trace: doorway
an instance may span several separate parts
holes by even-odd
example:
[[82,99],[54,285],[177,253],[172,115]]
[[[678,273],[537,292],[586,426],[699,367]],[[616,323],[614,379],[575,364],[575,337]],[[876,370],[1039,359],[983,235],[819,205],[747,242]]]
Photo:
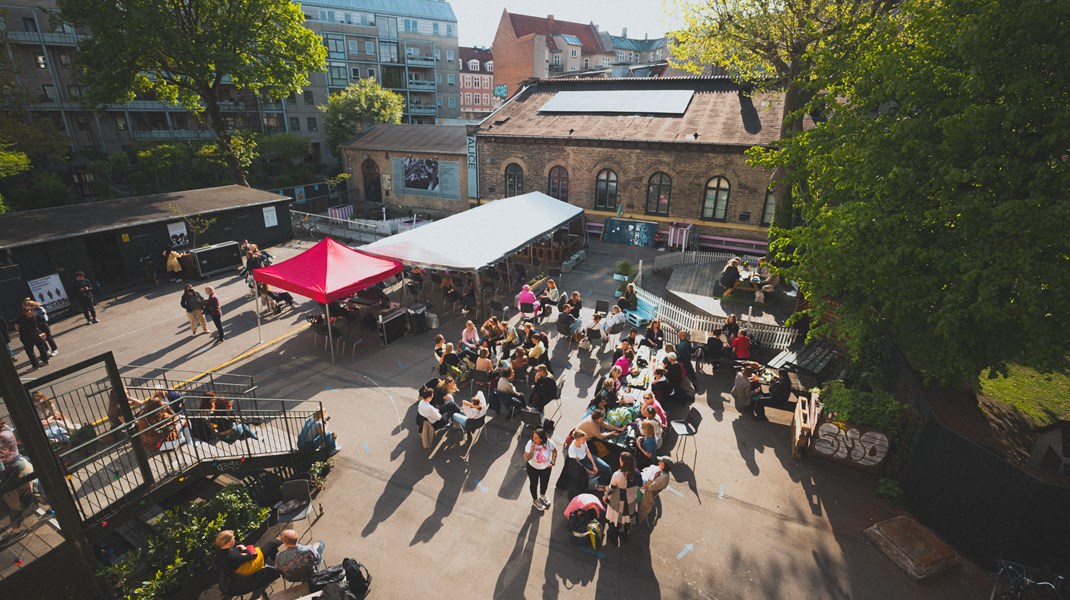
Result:
[[382,193],[379,169],[376,163],[370,159],[366,159],[362,165],[363,185],[365,201],[378,203],[382,203]]
[[85,236],[84,240],[85,248],[91,264],[93,273],[98,280],[107,285],[114,285],[123,283],[125,278],[125,271],[124,262],[118,246],[117,235],[114,231]]

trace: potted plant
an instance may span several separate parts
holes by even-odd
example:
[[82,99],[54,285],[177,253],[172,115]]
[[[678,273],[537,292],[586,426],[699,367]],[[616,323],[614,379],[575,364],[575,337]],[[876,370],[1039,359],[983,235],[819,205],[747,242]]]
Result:
[[616,281],[625,282],[630,281],[634,274],[634,269],[629,260],[622,260],[617,263],[615,272],[613,276]]
[[309,469],[309,481],[314,495],[324,488],[327,474],[329,473],[334,463],[333,458],[321,461],[317,461],[312,464]]

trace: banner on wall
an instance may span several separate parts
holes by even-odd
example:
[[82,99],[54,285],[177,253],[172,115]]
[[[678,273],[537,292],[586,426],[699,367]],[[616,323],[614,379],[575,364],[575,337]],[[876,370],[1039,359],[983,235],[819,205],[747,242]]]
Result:
[[460,172],[461,166],[460,161],[442,161],[435,159],[405,158],[391,158],[391,166],[394,188],[389,188],[384,184],[384,189],[390,189],[397,194],[447,199],[461,199]]
[[173,247],[178,248],[189,245],[190,241],[187,230],[186,225],[184,221],[178,221],[176,222],[168,223],[167,226],[169,238],[169,244]]
[[263,213],[265,228],[269,228],[277,226],[278,224],[276,209],[277,208],[273,206],[263,207]]
[[476,136],[467,136],[467,193],[470,198],[478,198],[478,161],[476,147]]
[[55,273],[44,277],[28,281],[28,285],[30,289],[32,297],[44,307],[46,311],[50,313],[70,306],[70,302],[67,295],[59,275]]

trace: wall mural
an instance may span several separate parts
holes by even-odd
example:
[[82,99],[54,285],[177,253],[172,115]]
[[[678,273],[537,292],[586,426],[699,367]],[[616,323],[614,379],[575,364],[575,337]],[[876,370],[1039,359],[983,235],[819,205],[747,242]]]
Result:
[[888,456],[890,444],[887,436],[884,432],[835,421],[824,421],[816,430],[810,450],[817,456],[866,470],[877,470]]

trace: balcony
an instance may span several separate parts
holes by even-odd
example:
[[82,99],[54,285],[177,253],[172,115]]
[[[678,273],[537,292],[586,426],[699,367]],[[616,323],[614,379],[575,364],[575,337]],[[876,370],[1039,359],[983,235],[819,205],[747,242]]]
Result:
[[433,58],[419,55],[408,55],[406,58],[406,63],[410,66],[417,66],[434,68],[435,62]]
[[162,129],[140,130],[130,130],[131,136],[135,139],[150,139],[154,140],[161,139],[210,139],[214,137],[213,131],[209,130],[184,130],[178,129],[174,130]]
[[411,91],[436,91],[437,87],[436,83],[434,81],[422,80],[408,80],[408,89]]
[[283,102],[261,102],[260,105],[261,110],[266,111],[270,111],[279,112],[284,111]]
[[7,31],[6,34],[9,39],[14,42],[41,43],[55,45],[75,46],[79,37],[77,34],[60,32],[42,32]]
[[406,112],[413,115],[437,115],[438,111],[437,107],[432,105],[410,104]]
[[548,73],[564,73],[564,65],[554,65],[552,64],[548,66]]

